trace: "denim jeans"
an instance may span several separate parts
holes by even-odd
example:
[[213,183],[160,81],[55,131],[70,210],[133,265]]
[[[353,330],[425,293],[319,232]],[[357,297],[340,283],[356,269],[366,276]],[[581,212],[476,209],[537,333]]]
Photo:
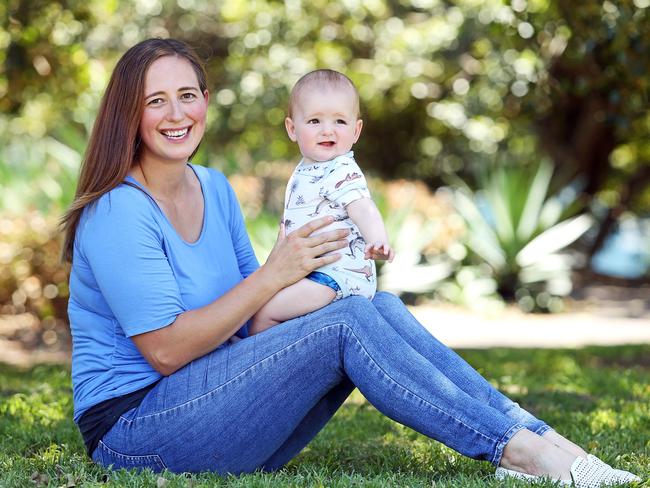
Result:
[[123,414],[99,444],[92,457],[98,463],[116,468],[150,468],[155,471],[238,473],[279,469],[301,451],[327,423],[355,387],[383,414],[470,457],[498,464],[504,447],[516,432],[524,428],[541,434],[550,428],[500,393],[458,355],[435,339],[409,312],[397,297],[381,291],[372,301],[359,297],[348,297],[310,314],[282,323],[259,334],[234,343],[227,343],[160,381],[147,395],[139,406]]

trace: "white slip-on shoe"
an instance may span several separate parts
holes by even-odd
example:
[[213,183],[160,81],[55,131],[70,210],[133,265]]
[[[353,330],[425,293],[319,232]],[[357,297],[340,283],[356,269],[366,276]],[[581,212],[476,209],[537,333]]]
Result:
[[590,454],[586,457],[588,461],[594,463],[606,466],[610,468],[615,472],[619,479],[618,483],[623,483],[638,482],[642,481],[640,477],[630,472],[612,467],[612,466],[606,463],[599,458],[594,455]]
[[597,461],[589,457],[586,459],[579,456],[573,463],[570,470],[574,486],[577,488],[601,488],[617,484],[629,483],[640,479],[631,473],[620,470],[616,470],[607,464],[598,459]]
[[[582,457],[577,457],[574,461],[570,469],[572,481],[562,480],[552,480],[559,486],[573,486],[576,488],[603,488],[611,485],[628,483],[641,481],[641,478],[629,472],[613,468],[595,456],[589,455],[586,459]],[[495,478],[501,480],[509,478],[514,478],[531,482],[541,481],[551,478],[532,475],[508,469],[502,467],[498,467],[495,472]]]
[[[524,473],[517,471],[511,470],[501,467],[497,467],[495,474],[495,478],[499,480],[504,480],[509,478],[513,478],[517,479],[524,480],[531,482],[535,482],[547,480],[550,480],[550,477],[544,476],[537,476]],[[571,486],[573,482],[564,480],[551,480],[559,486]]]

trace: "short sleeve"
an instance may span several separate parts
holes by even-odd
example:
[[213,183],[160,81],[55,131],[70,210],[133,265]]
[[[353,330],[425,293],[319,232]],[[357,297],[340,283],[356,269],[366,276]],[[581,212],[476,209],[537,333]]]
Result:
[[153,208],[147,195],[137,189],[129,187],[118,187],[86,209],[77,233],[78,247],[81,257],[86,260],[93,274],[100,292],[127,336],[132,336],[164,327],[172,323],[178,315],[186,310],[181,298],[181,294],[164,250],[165,245],[163,235],[153,214]]
[[337,202],[345,207],[354,201],[364,198],[371,198],[365,177],[357,164],[352,157],[342,156],[336,159],[336,166],[332,173],[327,177],[328,195],[328,199]]

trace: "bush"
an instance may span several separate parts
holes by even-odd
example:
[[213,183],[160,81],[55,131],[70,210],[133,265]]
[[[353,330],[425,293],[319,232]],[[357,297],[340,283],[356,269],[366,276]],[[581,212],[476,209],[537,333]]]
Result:
[[581,208],[579,189],[574,185],[569,185],[556,194],[549,194],[553,170],[550,164],[543,162],[538,167],[501,167],[487,171],[480,179],[482,183],[480,189],[474,192],[462,185],[453,191],[455,206],[466,223],[466,232],[462,239],[470,252],[468,256],[472,272],[467,277],[470,285],[483,281],[488,285],[491,281],[494,285],[482,288],[489,293],[495,291],[508,300],[516,299],[523,310],[557,311],[561,309],[561,302],[558,297],[565,297],[572,291],[571,271],[576,262],[576,256],[566,252],[566,248],[580,237],[591,227],[593,219],[587,214],[576,215]]
[[55,231],[56,223],[54,219],[35,212],[19,216],[3,216],[0,220],[0,315],[13,317],[0,332],[9,339],[18,340],[30,348],[40,348],[57,349],[68,345],[69,339],[67,320],[68,277],[67,267],[60,262],[60,241]]

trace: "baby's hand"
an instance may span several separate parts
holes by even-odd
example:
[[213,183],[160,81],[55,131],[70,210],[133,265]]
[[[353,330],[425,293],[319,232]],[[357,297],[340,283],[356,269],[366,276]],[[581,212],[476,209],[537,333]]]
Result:
[[377,242],[371,244],[367,244],[365,248],[365,259],[382,260],[387,260],[388,262],[392,262],[395,255],[394,251],[388,243],[379,241],[375,241]]

